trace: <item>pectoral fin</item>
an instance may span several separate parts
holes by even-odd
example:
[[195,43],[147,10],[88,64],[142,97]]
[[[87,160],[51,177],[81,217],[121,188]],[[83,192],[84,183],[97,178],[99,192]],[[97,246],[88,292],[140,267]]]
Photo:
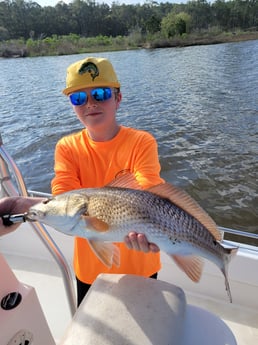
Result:
[[103,242],[94,240],[88,240],[89,244],[94,253],[100,260],[103,264],[109,268],[111,268],[113,264],[114,265],[118,267],[120,266],[120,251],[118,247],[112,243]]
[[203,266],[203,261],[200,257],[194,256],[187,256],[171,255],[171,256],[174,260],[180,269],[182,269],[186,274],[192,281],[197,282],[200,280],[202,272]]
[[108,231],[109,227],[109,225],[105,222],[100,219],[93,217],[83,215],[81,216],[85,223],[86,227],[91,230],[100,232],[104,232]]

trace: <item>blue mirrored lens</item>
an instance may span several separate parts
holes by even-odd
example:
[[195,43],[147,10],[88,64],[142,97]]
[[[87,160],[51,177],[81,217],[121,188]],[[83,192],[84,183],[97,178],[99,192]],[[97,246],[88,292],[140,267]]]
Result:
[[91,96],[97,101],[103,101],[107,100],[111,98],[112,94],[111,88],[97,88],[92,90],[91,91]]
[[[98,88],[91,90],[91,96],[94,100],[99,101],[104,101],[110,99],[112,96],[112,92],[111,88]],[[80,106],[86,104],[88,99],[87,93],[83,91],[79,91],[69,95],[71,103],[75,106]]]
[[79,106],[85,104],[86,104],[87,100],[88,97],[86,92],[85,92],[79,91],[81,92],[76,92],[72,94],[69,96],[70,98],[71,103],[75,106]]

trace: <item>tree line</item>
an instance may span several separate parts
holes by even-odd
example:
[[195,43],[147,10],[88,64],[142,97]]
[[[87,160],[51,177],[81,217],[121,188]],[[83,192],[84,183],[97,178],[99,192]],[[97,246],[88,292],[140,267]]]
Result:
[[92,0],[74,0],[69,5],[61,1],[56,5],[42,7],[37,2],[20,0],[6,0],[0,2],[0,42],[19,38],[37,40],[54,36],[64,36],[73,34],[83,37],[107,36],[108,37],[127,36],[134,32],[138,32],[142,35],[150,35],[161,34],[165,37],[170,37],[208,30],[215,28],[222,31],[233,31],[237,29],[258,31],[258,0],[217,0],[212,3],[203,0],[189,1],[185,4],[176,4],[168,2],[160,3],[151,0],[147,0],[144,4],[128,5],[122,3],[114,2],[110,5],[104,3],[98,3]]

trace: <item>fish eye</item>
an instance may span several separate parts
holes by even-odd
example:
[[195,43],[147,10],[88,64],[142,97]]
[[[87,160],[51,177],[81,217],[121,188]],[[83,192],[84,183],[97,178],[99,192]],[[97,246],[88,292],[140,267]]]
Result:
[[43,204],[47,204],[54,199],[52,198],[54,197],[51,197],[47,199],[42,201]]

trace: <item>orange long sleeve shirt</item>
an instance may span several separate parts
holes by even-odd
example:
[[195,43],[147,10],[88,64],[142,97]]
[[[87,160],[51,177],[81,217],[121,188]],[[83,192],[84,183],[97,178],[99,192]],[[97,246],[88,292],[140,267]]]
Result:
[[[52,193],[56,195],[68,191],[76,189],[94,187],[103,187],[112,181],[121,171],[127,171],[135,174],[137,181],[144,189],[163,182],[160,176],[160,167],[156,141],[149,133],[134,129],[121,126],[119,132],[112,140],[103,142],[94,142],[88,135],[86,129],[74,134],[64,137],[57,143],[55,153],[55,176],[52,182]],[[86,283],[91,284],[100,273],[118,273],[142,275],[148,277],[160,270],[161,266],[159,253],[145,253],[132,250],[127,248],[124,243],[116,243],[120,250],[120,267],[113,266],[109,269],[101,263],[89,247],[87,240],[75,237],[74,262],[74,268],[77,278]]]

